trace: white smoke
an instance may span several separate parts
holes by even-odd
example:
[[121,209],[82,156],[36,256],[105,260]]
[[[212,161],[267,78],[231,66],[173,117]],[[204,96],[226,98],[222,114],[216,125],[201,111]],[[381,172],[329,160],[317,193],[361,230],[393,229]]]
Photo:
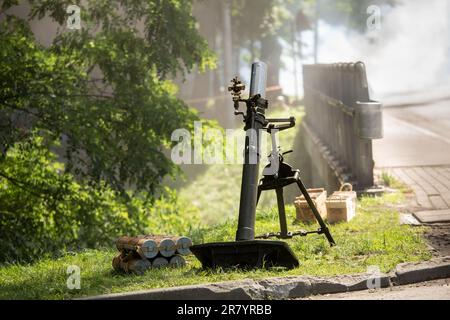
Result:
[[[393,93],[425,90],[431,87],[450,82],[450,0],[407,0],[393,8],[381,7],[381,29],[373,30],[366,34],[360,34],[342,27],[331,26],[324,23],[319,24],[320,36],[318,62],[323,63],[359,61],[365,61],[370,88],[376,97],[384,96]],[[290,87],[292,83],[292,70],[286,70],[282,75],[282,81],[287,85],[289,94],[294,89]],[[312,36],[306,34],[307,47],[312,48]],[[285,62],[288,66],[291,59],[285,57]],[[309,58],[305,63],[313,63]]]

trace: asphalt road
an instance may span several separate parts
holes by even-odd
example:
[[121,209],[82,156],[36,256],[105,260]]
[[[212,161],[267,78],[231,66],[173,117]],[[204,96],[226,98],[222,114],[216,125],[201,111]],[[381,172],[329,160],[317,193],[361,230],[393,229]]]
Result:
[[450,279],[443,279],[434,281],[420,283],[412,285],[391,287],[375,290],[369,290],[344,293],[315,296],[304,299],[315,300],[450,300]]
[[400,105],[392,107],[386,106],[383,111],[383,116],[384,138],[379,140],[374,140],[373,147],[375,166],[379,168],[390,167],[423,166],[450,165],[450,99],[443,98],[434,100],[427,102]]

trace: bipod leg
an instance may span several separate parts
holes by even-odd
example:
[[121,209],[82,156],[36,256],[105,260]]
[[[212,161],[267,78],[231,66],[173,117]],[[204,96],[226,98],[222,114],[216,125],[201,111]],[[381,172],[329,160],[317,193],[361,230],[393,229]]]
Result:
[[275,189],[277,197],[278,211],[279,215],[280,227],[280,237],[286,239],[284,238],[288,238],[288,234],[286,217],[284,201],[283,194],[283,189],[284,188],[280,187]]
[[320,226],[322,233],[324,233],[331,246],[335,245],[336,244],[328,228],[325,224],[317,209],[309,195],[303,183],[300,178],[301,177],[297,177],[297,183],[299,187],[314,215]]

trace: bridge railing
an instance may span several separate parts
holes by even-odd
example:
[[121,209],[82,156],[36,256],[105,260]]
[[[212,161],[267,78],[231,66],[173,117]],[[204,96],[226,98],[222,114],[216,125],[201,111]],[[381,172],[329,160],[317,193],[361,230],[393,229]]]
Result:
[[340,183],[349,182],[353,184],[355,189],[362,190],[374,185],[373,171],[374,165],[372,153],[372,139],[382,138],[382,111],[380,102],[370,100],[365,67],[361,61],[356,63],[318,64],[304,66],[303,71],[306,116],[305,121],[305,127],[318,144],[323,148],[325,157]]

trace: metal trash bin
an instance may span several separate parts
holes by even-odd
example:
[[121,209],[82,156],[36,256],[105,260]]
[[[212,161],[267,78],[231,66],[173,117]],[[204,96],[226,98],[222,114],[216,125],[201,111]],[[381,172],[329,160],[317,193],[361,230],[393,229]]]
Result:
[[379,139],[383,138],[383,132],[382,109],[382,103],[374,101],[364,102],[357,101],[355,105],[355,118],[354,127],[356,135],[361,139]]

